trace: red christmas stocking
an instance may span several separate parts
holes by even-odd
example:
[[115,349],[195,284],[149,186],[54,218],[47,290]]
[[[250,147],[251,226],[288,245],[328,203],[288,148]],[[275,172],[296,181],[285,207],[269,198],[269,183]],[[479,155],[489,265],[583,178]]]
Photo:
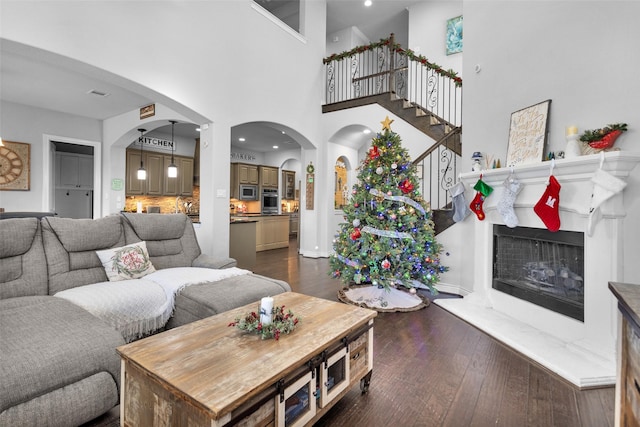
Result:
[[476,214],[477,218],[481,221],[485,219],[485,214],[483,210],[483,204],[486,197],[492,193],[493,188],[484,182],[480,178],[473,188],[477,191],[475,196],[470,205],[470,209]]
[[558,207],[559,207],[560,200],[559,195],[561,187],[559,183],[552,174],[549,179],[549,183],[544,193],[541,198],[534,207],[534,211],[542,220],[549,231],[555,232],[560,229],[560,220]]

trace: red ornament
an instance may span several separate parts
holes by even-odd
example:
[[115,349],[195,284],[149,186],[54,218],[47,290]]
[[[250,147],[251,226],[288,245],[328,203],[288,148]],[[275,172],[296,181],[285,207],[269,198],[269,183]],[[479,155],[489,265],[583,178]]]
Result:
[[381,264],[382,268],[385,269],[389,269],[391,266],[391,264],[389,260],[388,259],[384,259]]
[[369,155],[370,159],[375,159],[379,157],[380,155],[380,153],[377,147],[378,146],[372,146],[369,152]]
[[404,180],[404,181],[399,184],[399,187],[404,194],[406,194],[412,192],[414,188],[413,184],[407,179]]
[[361,237],[361,233],[359,228],[355,228],[353,232],[351,234],[351,238],[352,240],[356,240]]

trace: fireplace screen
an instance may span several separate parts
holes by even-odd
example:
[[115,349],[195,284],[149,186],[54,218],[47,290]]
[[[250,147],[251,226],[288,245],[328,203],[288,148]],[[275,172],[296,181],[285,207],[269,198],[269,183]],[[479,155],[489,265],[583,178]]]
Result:
[[584,233],[564,231],[552,232],[545,229],[540,229],[519,227],[512,229],[502,225],[494,225],[493,288],[575,319],[584,321]]

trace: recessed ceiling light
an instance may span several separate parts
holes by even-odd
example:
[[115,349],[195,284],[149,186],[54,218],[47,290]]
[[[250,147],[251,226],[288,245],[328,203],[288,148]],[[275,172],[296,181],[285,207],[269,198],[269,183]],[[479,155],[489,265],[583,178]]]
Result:
[[365,134],[370,134],[371,132],[371,130],[369,129],[364,129],[363,132]]
[[364,4],[367,8],[368,7],[372,5],[372,0],[365,0]]
[[239,140],[237,141],[241,142],[245,142],[245,138],[243,137],[241,137],[237,139]]
[[277,145],[273,145],[273,149],[277,149],[280,147]]
[[284,133],[285,135],[285,131],[281,131],[283,135]]
[[199,127],[198,126],[195,130],[198,132],[201,132],[201,128]]

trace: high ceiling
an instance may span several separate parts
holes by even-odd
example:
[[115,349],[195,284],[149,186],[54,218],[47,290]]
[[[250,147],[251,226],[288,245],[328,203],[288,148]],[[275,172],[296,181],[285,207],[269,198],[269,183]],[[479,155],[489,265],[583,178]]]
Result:
[[[149,93],[147,97],[128,89],[127,82],[120,78],[88,65],[37,50],[31,50],[3,39],[0,45],[0,96],[2,100],[102,120],[158,101]],[[409,6],[419,0],[373,0],[373,6],[365,7],[362,0],[327,0],[327,35],[356,25],[370,40],[375,41],[390,35],[389,22],[393,20]],[[237,138],[244,136],[245,142],[239,148],[248,151],[264,152],[273,150],[273,145],[288,149],[296,147],[297,143],[277,129],[264,123],[251,123],[235,127],[232,131],[232,145],[239,144]],[[176,134],[189,138],[198,137],[195,125],[176,125]],[[169,124],[166,131],[170,132]],[[280,3],[290,3],[286,0]]]

